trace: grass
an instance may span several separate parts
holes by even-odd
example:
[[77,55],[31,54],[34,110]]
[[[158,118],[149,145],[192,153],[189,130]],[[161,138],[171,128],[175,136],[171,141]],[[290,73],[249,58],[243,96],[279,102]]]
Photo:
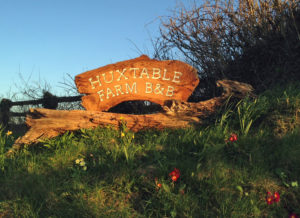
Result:
[[[245,99],[236,105],[227,105],[205,125],[186,129],[157,131],[151,130],[135,133],[127,131],[125,123],[119,132],[108,127],[67,133],[54,139],[46,140],[35,146],[28,146],[12,158],[6,158],[4,153],[12,145],[15,135],[7,135],[2,127],[0,134],[0,217],[288,217],[292,212],[300,216],[300,189],[298,185],[300,181],[300,84],[295,83],[283,88],[278,88],[264,93],[255,100]],[[280,193],[280,201],[267,205],[266,196],[268,191],[272,193],[276,192]],[[177,181],[172,181],[169,174],[175,168],[180,169],[180,176]],[[238,136],[236,141],[228,140],[233,132]]]

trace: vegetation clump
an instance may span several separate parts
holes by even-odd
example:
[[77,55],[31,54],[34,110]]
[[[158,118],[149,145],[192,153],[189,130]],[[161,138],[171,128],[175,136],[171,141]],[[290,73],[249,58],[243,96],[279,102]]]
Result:
[[151,130],[135,133],[128,130],[124,121],[119,131],[108,127],[67,133],[54,139],[42,141],[38,145],[25,148],[10,159],[4,155],[13,142],[14,133],[1,129],[0,134],[0,214],[5,217],[117,217],[235,217],[278,217],[299,216],[300,195],[299,182],[300,175],[299,160],[300,123],[299,119],[300,89],[299,82],[282,87],[278,87],[263,93],[254,100],[245,99],[235,104],[226,104],[220,112],[203,126],[185,129],[157,131]]

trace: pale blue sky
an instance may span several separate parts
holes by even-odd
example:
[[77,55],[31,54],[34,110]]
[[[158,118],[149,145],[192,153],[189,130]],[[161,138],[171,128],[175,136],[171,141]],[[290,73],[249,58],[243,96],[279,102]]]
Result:
[[27,80],[31,74],[31,81],[37,81],[39,77],[47,82],[55,89],[59,86],[58,82],[62,80],[64,75],[69,74],[73,76],[92,69],[116,62],[137,57],[139,53],[132,42],[142,51],[151,53],[152,49],[149,33],[153,38],[157,36],[160,23],[158,17],[171,15],[173,10],[179,3],[189,1],[167,0],[0,0],[0,77],[0,95],[5,98],[11,87],[11,92],[17,91],[13,83],[20,83],[19,72]]

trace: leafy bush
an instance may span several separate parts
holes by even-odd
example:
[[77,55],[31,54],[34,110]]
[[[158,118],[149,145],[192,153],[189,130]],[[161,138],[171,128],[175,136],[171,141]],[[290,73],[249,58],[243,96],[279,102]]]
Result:
[[198,95],[205,90],[203,95],[211,96],[215,96],[215,80],[224,78],[237,80],[251,84],[258,92],[265,90],[277,83],[284,83],[288,80],[300,80],[300,5],[298,1],[292,0],[216,0],[200,5],[195,3],[189,10],[183,6],[174,12],[174,16],[167,19],[162,19],[160,32],[162,36],[156,40],[154,46],[155,50],[154,57],[159,59],[164,58],[173,57],[175,51],[179,57],[184,59],[198,69],[199,75],[202,80],[198,90]]

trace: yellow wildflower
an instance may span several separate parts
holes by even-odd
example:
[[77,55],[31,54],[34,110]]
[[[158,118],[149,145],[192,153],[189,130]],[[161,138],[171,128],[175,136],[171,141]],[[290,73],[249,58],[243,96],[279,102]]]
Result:
[[8,136],[12,134],[12,131],[9,131],[5,134]]
[[85,161],[81,161],[79,165],[81,166],[85,166]]
[[78,164],[80,163],[80,160],[78,159],[76,159],[75,163]]
[[121,137],[124,137],[125,136],[124,132],[121,132]]

